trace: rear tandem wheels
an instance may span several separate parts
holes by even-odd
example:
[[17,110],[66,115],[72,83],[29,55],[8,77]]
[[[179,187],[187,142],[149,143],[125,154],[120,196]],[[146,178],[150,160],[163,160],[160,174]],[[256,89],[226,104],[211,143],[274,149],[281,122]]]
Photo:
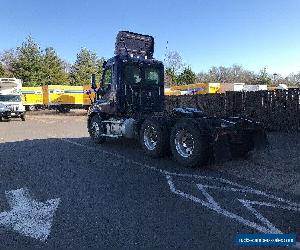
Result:
[[[228,132],[222,130],[213,132],[207,126],[202,119],[184,118],[168,121],[161,117],[150,117],[141,122],[140,126],[135,126],[135,133],[145,153],[154,158],[162,157],[171,154],[175,161],[186,167],[193,167],[206,165],[209,160],[216,159],[227,160],[233,158],[241,157],[245,156],[248,152],[254,148],[254,142],[245,133],[241,133],[242,138],[249,139],[243,141],[235,142],[233,136]],[[100,144],[105,142],[107,137],[120,137],[123,135],[107,135],[107,128],[105,124],[106,120],[102,119],[100,115],[97,114],[92,116],[88,124],[89,133],[93,141]],[[237,134],[236,130],[233,134]]]
[[204,130],[201,131],[201,128],[197,125],[195,120],[187,118],[183,118],[178,120],[172,121],[174,125],[168,126],[166,122],[162,119],[156,118],[150,118],[145,120],[140,130],[140,142],[145,153],[152,157],[161,157],[172,153],[173,158],[182,165],[190,167],[194,167],[200,165],[204,165],[208,160],[208,140]]

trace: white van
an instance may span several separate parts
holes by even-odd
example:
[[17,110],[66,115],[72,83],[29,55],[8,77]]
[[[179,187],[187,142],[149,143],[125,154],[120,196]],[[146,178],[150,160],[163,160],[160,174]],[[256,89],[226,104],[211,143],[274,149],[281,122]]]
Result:
[[22,93],[21,91],[22,87],[22,81],[21,79],[11,78],[0,78],[0,119],[4,118],[8,119],[11,117],[18,117],[25,121],[25,108],[22,103],[21,97]]

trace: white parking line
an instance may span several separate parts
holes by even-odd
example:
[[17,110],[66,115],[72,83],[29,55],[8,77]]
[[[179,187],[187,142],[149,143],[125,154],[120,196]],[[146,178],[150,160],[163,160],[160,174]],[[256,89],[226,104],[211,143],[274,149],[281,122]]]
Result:
[[[270,208],[283,209],[291,211],[300,212],[300,204],[276,196],[259,190],[230,181],[226,179],[208,176],[177,173],[176,173],[157,168],[143,163],[128,159],[120,154],[107,151],[96,147],[92,147],[66,139],[60,139],[63,141],[68,143],[100,152],[117,158],[129,163],[163,174],[166,178],[171,192],[182,197],[190,200],[196,203],[206,207],[228,218],[230,218],[244,225],[255,229],[263,233],[284,233],[277,228],[266,218],[251,205],[255,205],[260,207],[264,206]],[[222,208],[218,202],[207,192],[208,189],[212,189],[221,191],[224,193],[223,197],[228,192],[248,193],[264,197],[275,202],[276,203],[268,202],[263,202],[254,200],[236,199],[238,201],[249,211],[254,215],[261,224],[247,219],[241,216]],[[202,180],[206,180],[213,181],[215,185],[210,185],[198,183],[195,185],[201,193],[207,200],[203,200],[193,195],[184,192],[177,188],[173,180],[176,177],[195,178],[199,182]],[[299,248],[299,241],[295,247]],[[230,196],[230,202],[232,202],[232,196]],[[224,186],[217,186],[222,185]]]
[[248,186],[244,186],[240,184],[230,181],[226,179],[215,177],[201,175],[187,174],[171,172],[154,167],[143,163],[128,159],[124,156],[120,154],[111,152],[106,150],[100,149],[97,147],[93,147],[76,142],[66,139],[61,138],[60,140],[65,141],[65,142],[99,152],[100,151],[105,154],[110,155],[127,162],[135,165],[158,172],[165,175],[175,176],[182,177],[187,177],[199,179],[206,179],[216,181],[220,183],[227,184],[235,187],[224,187],[210,186],[203,184],[203,187],[210,188],[214,189],[214,188],[233,191],[246,192],[250,193],[264,196],[271,199],[277,200],[277,201],[286,203],[291,206],[298,207],[300,208],[300,204],[281,198],[271,194],[266,193],[266,192],[254,189]]

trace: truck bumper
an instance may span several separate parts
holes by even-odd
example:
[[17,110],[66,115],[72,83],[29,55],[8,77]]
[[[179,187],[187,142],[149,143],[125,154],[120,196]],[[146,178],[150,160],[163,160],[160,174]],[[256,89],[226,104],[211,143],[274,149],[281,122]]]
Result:
[[25,112],[26,111],[12,111],[7,114],[7,118],[18,118],[22,116]]
[[11,117],[11,112],[9,111],[3,111],[5,112],[0,112],[0,118],[7,118]]

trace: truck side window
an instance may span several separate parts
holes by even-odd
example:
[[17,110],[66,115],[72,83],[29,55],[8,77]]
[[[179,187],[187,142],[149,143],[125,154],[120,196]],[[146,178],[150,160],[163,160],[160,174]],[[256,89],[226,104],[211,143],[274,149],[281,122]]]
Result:
[[128,85],[135,84],[140,84],[142,79],[141,76],[141,72],[140,68],[136,65],[126,65],[124,69],[124,78],[125,84],[130,84]]
[[145,84],[154,85],[158,85],[160,82],[160,74],[158,69],[153,67],[148,67],[146,68],[145,69]]
[[104,74],[103,80],[101,88],[104,93],[106,93],[111,88],[112,80],[112,67],[110,67],[105,69]]

